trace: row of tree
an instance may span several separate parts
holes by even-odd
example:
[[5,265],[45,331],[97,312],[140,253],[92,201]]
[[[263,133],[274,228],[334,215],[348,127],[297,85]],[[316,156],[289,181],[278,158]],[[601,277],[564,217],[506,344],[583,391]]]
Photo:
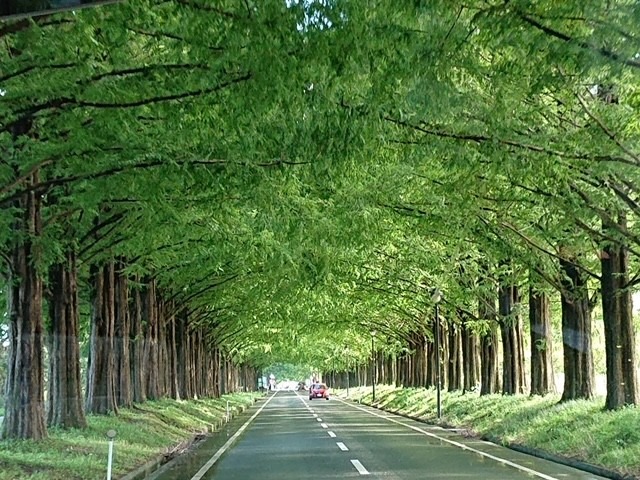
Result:
[[[604,325],[607,384],[606,407],[612,409],[638,402],[636,342],[632,312],[632,295],[637,283],[636,232],[639,133],[637,28],[626,21],[639,16],[638,7],[627,2],[551,4],[439,2],[398,10],[391,23],[384,19],[389,11],[367,12],[368,34],[374,36],[386,24],[385,35],[376,44],[382,53],[359,94],[344,103],[362,123],[376,122],[385,144],[377,143],[362,156],[375,156],[377,164],[364,167],[375,180],[356,193],[377,205],[383,226],[375,243],[350,271],[367,295],[377,295],[379,314],[365,328],[384,332],[393,345],[386,349],[390,358],[409,358],[396,370],[405,383],[433,386],[435,355],[443,356],[449,388],[465,388],[465,377],[475,381],[478,361],[472,350],[480,347],[481,392],[524,393],[524,359],[531,356],[532,393],[545,393],[553,388],[550,349],[549,297],[560,296],[564,386],[562,399],[593,397],[592,313],[599,302]],[[440,332],[442,351],[434,353],[434,322],[428,289],[437,288],[445,291],[448,331]],[[522,292],[529,292],[529,355],[524,350]],[[502,351],[500,378],[495,358],[498,342]],[[465,338],[466,331],[479,337],[471,348]],[[395,34],[395,55],[384,47]],[[378,372],[394,371],[379,364]]]
[[[600,299],[605,330],[608,409],[638,402],[631,295],[637,285],[640,141],[639,43],[640,6],[628,1],[504,2],[467,1],[377,2],[375,9],[360,0],[239,2],[228,0],[131,0],[115,5],[0,24],[0,250],[8,299],[6,321],[10,344],[4,437],[44,437],[46,409],[50,424],[72,426],[84,398],[89,411],[104,412],[147,398],[216,394],[277,360],[311,364],[324,371],[343,371],[368,364],[370,331],[386,337],[378,371],[408,385],[433,385],[435,358],[445,359],[447,388],[469,389],[479,380],[482,392],[524,392],[523,292],[528,292],[532,393],[551,390],[549,298],[561,296],[565,399],[593,396],[591,313]],[[434,331],[432,288],[444,291],[443,330]],[[441,352],[433,348],[434,333],[440,335]],[[82,375],[83,353],[87,353],[86,380]]]

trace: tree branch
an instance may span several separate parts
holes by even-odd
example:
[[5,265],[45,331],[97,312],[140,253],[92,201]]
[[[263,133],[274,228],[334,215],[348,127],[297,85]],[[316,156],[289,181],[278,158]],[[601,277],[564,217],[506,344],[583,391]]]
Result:
[[[631,162],[625,157],[602,155],[592,155],[580,152],[576,153],[570,153],[552,149],[532,144],[527,144],[512,140],[496,138],[478,134],[472,134],[451,132],[433,129],[426,126],[414,125],[407,122],[384,116],[383,119],[400,126],[418,131],[418,132],[437,137],[458,140],[480,144],[492,142],[498,144],[543,154],[564,158],[599,161],[613,161],[638,166],[635,162]],[[418,142],[407,141],[406,144],[418,144]]]
[[599,117],[598,117],[589,109],[581,95],[575,94],[578,101],[582,107],[583,111],[593,120],[594,120],[599,127],[611,141],[612,141],[625,153],[634,160],[636,166],[640,166],[640,156],[632,151],[627,147],[617,138],[616,134],[609,129],[603,122]]
[[601,56],[608,59],[623,63],[625,65],[635,68],[640,68],[640,62],[623,58],[618,54],[603,47],[598,47],[581,40],[578,40],[562,32],[555,30],[550,27],[543,24],[530,16],[523,13],[518,13],[518,17],[522,19],[525,22],[548,35],[568,43],[572,43],[579,46],[581,48],[597,53]]

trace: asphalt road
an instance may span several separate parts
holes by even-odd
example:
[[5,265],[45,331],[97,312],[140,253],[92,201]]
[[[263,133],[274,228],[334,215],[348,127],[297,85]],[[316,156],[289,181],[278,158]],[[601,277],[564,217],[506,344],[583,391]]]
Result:
[[520,453],[481,440],[465,438],[455,432],[427,425],[374,409],[336,399],[308,401],[308,397],[291,392],[277,392],[259,403],[241,418],[234,420],[227,429],[190,454],[167,466],[156,476],[154,480],[237,480],[252,479],[269,480],[366,478],[381,478],[394,480],[447,479],[562,480],[566,479],[597,480],[604,478]]

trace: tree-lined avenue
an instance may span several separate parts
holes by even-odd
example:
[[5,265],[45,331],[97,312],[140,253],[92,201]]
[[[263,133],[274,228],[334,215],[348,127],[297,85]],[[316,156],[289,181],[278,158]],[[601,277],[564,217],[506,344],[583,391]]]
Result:
[[[640,67],[640,3],[629,0],[506,1],[498,0],[369,1],[357,0],[130,0],[104,6],[0,23],[0,250],[4,313],[0,327],[4,404],[3,439],[45,439],[49,428],[86,428],[86,414],[117,414],[120,409],[158,398],[191,399],[256,388],[264,367],[284,362],[300,365],[335,385],[394,384],[409,387],[441,387],[450,391],[544,395],[556,392],[556,375],[562,372],[561,401],[594,399],[595,374],[606,375],[606,410],[617,410],[640,402],[632,297],[640,284]],[[437,324],[433,291],[442,291]]]

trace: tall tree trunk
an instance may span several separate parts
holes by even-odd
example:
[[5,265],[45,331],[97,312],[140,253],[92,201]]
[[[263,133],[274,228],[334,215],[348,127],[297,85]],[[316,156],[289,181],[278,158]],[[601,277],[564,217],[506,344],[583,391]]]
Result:
[[407,360],[411,373],[411,387],[429,387],[433,386],[433,383],[429,383],[429,345],[430,345],[424,333],[415,334],[416,341],[413,348],[414,353],[410,356],[407,356]]
[[491,281],[487,278],[480,278],[479,284],[485,286],[486,291],[481,293],[478,298],[478,317],[486,322],[487,327],[481,337],[481,386],[480,395],[487,395],[499,392],[500,388],[499,365],[499,348],[498,323],[496,320],[496,288],[492,285],[489,287]]
[[451,382],[449,374],[448,361],[452,347],[449,342],[450,338],[449,332],[453,329],[453,325],[449,322],[445,322],[441,318],[441,335],[440,346],[442,351],[441,360],[441,379],[442,383],[441,388],[449,390],[449,386]]
[[[396,381],[396,387],[408,386],[407,384],[405,366],[406,362],[405,361],[405,357],[406,353],[402,352],[396,359],[396,367],[398,374]],[[351,384],[354,385],[356,384]]]
[[143,303],[139,287],[133,290],[133,298],[130,315],[131,322],[130,329],[131,363],[131,373],[133,392],[133,401],[137,403],[141,403],[146,401],[146,380],[144,348],[145,346],[142,315],[143,307]]
[[174,307],[173,303],[169,306],[171,313],[168,322],[169,333],[167,338],[170,368],[170,393],[171,397],[177,400],[181,399],[180,393],[178,373],[179,372],[178,359],[177,330],[176,325],[178,321],[174,312]]
[[[5,416],[2,426],[2,438],[13,439],[44,439],[47,435],[44,415],[43,346],[43,321],[42,316],[43,294],[42,280],[37,272],[35,263],[41,255],[36,246],[37,239],[41,234],[41,200],[35,192],[24,193],[16,205],[18,212],[13,227],[13,234],[17,238],[9,257],[8,293],[7,306],[9,325],[9,344],[7,377],[5,387]],[[38,184],[39,179],[37,173],[31,176],[26,186]]]
[[480,345],[478,337],[474,331],[469,326],[463,316],[462,337],[463,361],[463,391],[466,392],[475,390],[480,378]]
[[448,391],[462,390],[463,382],[463,369],[462,364],[463,360],[461,326],[452,322],[449,324],[448,339],[449,350],[448,361]]
[[561,401],[593,398],[594,375],[591,338],[591,310],[587,282],[584,274],[571,261],[561,260],[560,262],[564,275],[562,280],[563,288],[561,293],[563,350],[564,356],[564,388]]
[[114,349],[115,315],[114,266],[112,261],[100,268],[93,266],[91,273],[93,287],[92,318],[86,398],[86,410],[91,413],[100,414],[111,412],[117,413],[115,364]]
[[117,403],[119,406],[130,407],[133,403],[133,398],[131,373],[130,334],[129,284],[124,272],[125,264],[121,259],[116,265],[114,290],[115,288],[115,309],[114,354],[116,381],[116,393]]
[[175,329],[177,349],[176,355],[177,355],[176,361],[178,370],[177,375],[179,396],[183,399],[188,399],[192,397],[188,383],[188,369],[187,360],[189,357],[189,348],[187,336],[187,314],[185,310],[183,310],[178,313],[176,320],[176,325]]
[[[195,368],[195,337],[193,332],[194,331],[187,327],[186,340],[187,344],[185,362],[185,369],[187,394],[187,398],[195,398],[197,397],[194,372]],[[226,373],[222,374],[224,370],[220,370],[220,379],[221,385],[225,388],[224,383],[226,380]],[[220,369],[222,369],[225,364],[221,357]]]
[[160,293],[157,297],[157,328],[158,368],[158,374],[157,378],[158,382],[158,392],[160,397],[164,397],[168,395],[168,389],[169,379],[167,347],[166,336],[166,304]]
[[147,398],[151,400],[155,400],[160,398],[159,378],[159,349],[158,345],[159,329],[159,323],[157,311],[157,304],[155,280],[150,280],[147,282],[145,294],[143,298],[143,317],[146,321],[145,336],[145,364],[146,382]]
[[550,304],[548,296],[543,292],[536,291],[533,286],[530,286],[529,293],[529,313],[531,348],[531,395],[544,395],[556,392],[554,373],[552,359],[553,353],[550,308]]
[[[638,401],[638,389],[635,356],[635,335],[632,310],[632,293],[629,287],[629,256],[628,251],[623,245],[606,243],[601,253],[601,290],[605,338],[607,392],[605,406],[608,410],[619,409],[626,405],[636,405]],[[628,228],[625,215],[620,215],[619,222],[619,227],[623,229]],[[611,229],[606,225],[602,225],[605,231]]]
[[66,254],[66,262],[53,264],[49,270],[50,295],[48,300],[50,321],[49,336],[49,370],[47,423],[49,427],[74,428],[83,428],[87,427],[82,393],[80,363],[79,334],[79,322],[76,255],[70,248]]
[[500,323],[503,351],[503,393],[508,394],[515,394],[524,393],[526,386],[524,371],[524,355],[523,332],[522,320],[520,315],[516,310],[520,299],[516,285],[507,285],[499,287],[499,303]]
[[[220,355],[218,347],[214,347],[211,352],[212,362],[213,367],[212,370],[213,375],[212,380],[212,390],[213,388],[212,396],[216,398],[220,397],[221,393],[219,388],[220,376],[220,361],[219,363]],[[264,387],[266,388],[266,384]]]
[[436,379],[437,377],[437,365],[438,357],[436,352],[435,343],[435,327],[433,327],[433,335],[426,346],[426,350],[425,354],[427,361],[426,376],[424,385],[426,388],[435,387],[437,383]]
[[218,358],[219,372],[218,376],[219,380],[219,388],[220,396],[224,395],[228,393],[227,386],[227,372],[226,370],[227,364],[224,353],[220,350],[218,350]]

